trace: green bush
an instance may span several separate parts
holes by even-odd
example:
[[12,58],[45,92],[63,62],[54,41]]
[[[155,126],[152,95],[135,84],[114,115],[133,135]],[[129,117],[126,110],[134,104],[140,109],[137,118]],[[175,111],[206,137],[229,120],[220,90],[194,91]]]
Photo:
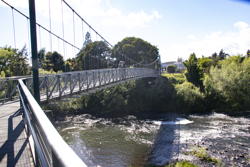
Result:
[[205,79],[204,83],[207,97],[213,97],[213,101],[217,101],[214,99],[219,99],[224,102],[225,105],[223,107],[227,106],[227,110],[233,111],[248,110],[250,109],[250,85],[249,87],[250,79],[250,58],[247,58],[241,62],[239,57],[235,56],[220,62],[220,67],[212,67],[209,74]]
[[168,78],[169,82],[171,82],[173,84],[181,84],[186,81],[184,74],[182,73],[175,73],[171,74],[167,73],[163,73],[162,76]]
[[177,101],[179,108],[180,111],[183,112],[187,113],[188,112],[192,113],[195,112],[202,112],[205,110],[204,101],[204,96],[200,91],[200,89],[189,82],[184,82],[184,83],[176,85],[175,87],[177,92]]

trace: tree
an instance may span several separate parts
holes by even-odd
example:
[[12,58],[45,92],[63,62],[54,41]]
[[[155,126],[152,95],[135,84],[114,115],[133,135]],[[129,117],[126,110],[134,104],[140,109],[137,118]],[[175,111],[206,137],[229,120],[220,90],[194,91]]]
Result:
[[169,65],[167,68],[167,72],[170,73],[175,73],[177,68],[176,65]]
[[85,40],[83,44],[83,48],[85,48],[88,44],[92,42],[91,37],[91,35],[88,31],[85,36]]
[[65,70],[64,68],[65,72],[73,71],[76,71],[80,69],[78,68],[76,58],[70,58],[72,59],[67,59],[65,62]]
[[250,57],[250,50],[248,50],[246,56],[246,57]]
[[[128,37],[124,39],[116,44],[112,50],[112,57],[116,59],[116,64],[117,66],[120,61],[124,61],[125,62],[125,66],[129,66],[137,64],[138,66],[144,64],[148,64],[153,62],[158,59],[159,59],[159,52],[157,47],[152,45],[146,41],[143,40],[139,38],[132,37]],[[154,64],[151,65],[154,66]]]
[[82,49],[78,54],[76,60],[77,58],[77,62],[79,69],[89,70],[90,69],[94,69],[107,68],[108,66],[108,58],[109,60],[111,50],[105,42],[101,41],[96,41],[86,45],[86,47],[82,48]]
[[38,53],[39,67],[43,68],[43,66],[45,62],[45,58],[46,52],[45,48],[43,48],[39,50]]
[[242,61],[240,56],[231,56],[221,62],[221,67],[212,67],[210,71],[210,75],[207,76],[204,82],[205,88],[206,88],[206,92],[211,98],[215,98],[219,96],[223,100],[221,104],[225,103],[225,106],[223,106],[223,112],[226,109],[238,111],[242,111],[246,110],[246,111],[250,109],[250,89],[249,85],[250,77],[250,60],[248,57]]
[[212,56],[210,57],[208,57],[214,61],[212,63],[215,67],[217,64],[220,60],[224,60],[225,58],[229,56],[229,54],[225,53],[223,49],[221,49],[218,55],[216,52],[212,54]]
[[21,50],[15,49],[10,47],[0,48],[0,69],[2,74],[0,74],[7,77],[14,76],[20,76],[29,74],[30,70],[29,69],[28,61],[27,57],[28,57],[26,46],[24,46]]
[[203,75],[202,71],[198,66],[198,61],[196,57],[195,53],[192,53],[189,58],[189,59],[184,62],[185,68],[186,66],[187,72],[186,71],[185,75],[188,81],[192,83],[196,86],[200,88],[202,91],[203,89],[203,85],[202,81]]
[[51,70],[51,69],[56,72],[64,70],[64,62],[63,58],[58,52],[54,51],[53,53],[51,52],[47,52],[47,54],[45,56],[44,67],[42,67],[46,70]]
[[228,55],[229,57],[229,54],[225,53],[223,49],[221,49],[218,56],[219,60],[224,60]]
[[198,66],[202,71],[204,73],[208,73],[210,69],[210,68],[213,64],[213,60],[211,58],[201,57],[203,58],[199,58],[198,61]]

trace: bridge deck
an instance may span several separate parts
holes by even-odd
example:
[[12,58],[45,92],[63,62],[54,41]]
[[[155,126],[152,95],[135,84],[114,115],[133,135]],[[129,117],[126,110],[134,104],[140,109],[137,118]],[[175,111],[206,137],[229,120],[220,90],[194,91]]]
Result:
[[13,166],[20,167],[34,167],[34,165],[30,147],[26,133],[23,120],[22,119],[22,115],[18,114],[17,114],[20,107],[19,102],[14,102],[3,105],[0,106],[0,167],[15,167]]

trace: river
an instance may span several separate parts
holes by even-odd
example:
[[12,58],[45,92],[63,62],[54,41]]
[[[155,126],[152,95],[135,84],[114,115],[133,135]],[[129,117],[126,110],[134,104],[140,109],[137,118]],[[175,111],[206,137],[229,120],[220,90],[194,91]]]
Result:
[[208,154],[220,160],[222,165],[227,166],[250,166],[250,118],[238,118],[227,116],[223,114],[212,113],[214,114],[203,116],[197,116],[193,115],[185,118],[172,117],[171,119],[165,116],[160,119],[149,120],[147,119],[140,120],[133,116],[129,116],[125,118],[115,119],[108,119],[98,118],[85,114],[72,117],[66,117],[65,120],[56,121],[55,124],[59,132],[68,144],[72,147],[88,166],[93,167],[125,167],[129,166],[134,167],[141,167],[148,163],[153,164],[160,165],[177,160],[188,160],[200,166],[214,166],[215,164],[203,161],[198,158],[186,153],[195,147],[204,148]]

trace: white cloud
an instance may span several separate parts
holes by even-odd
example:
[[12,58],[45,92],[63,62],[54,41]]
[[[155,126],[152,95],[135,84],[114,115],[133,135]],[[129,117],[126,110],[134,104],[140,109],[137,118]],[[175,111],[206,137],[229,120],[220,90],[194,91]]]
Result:
[[196,40],[197,39],[195,35],[191,34],[190,33],[187,37],[187,39],[192,40]]
[[233,25],[237,28],[240,29],[244,29],[248,28],[249,25],[247,23],[240,21],[238,22],[237,22]]
[[210,55],[215,52],[219,52],[222,48],[226,52],[232,55],[239,54],[245,54],[248,49],[250,49],[250,26],[249,24],[245,22],[240,21],[235,23],[232,27],[234,27],[233,31],[219,32],[213,32],[209,33],[203,37],[199,38],[192,38],[196,36],[192,35],[188,35],[189,39],[193,39],[192,40],[185,44],[174,44],[170,46],[165,47],[166,49],[162,51],[162,55],[167,56],[162,58],[164,62],[165,61],[171,60],[175,60],[179,57],[184,57],[182,58],[187,59],[192,52],[195,52],[198,57],[201,57],[202,55],[206,56],[210,56]]
[[[100,20],[101,24],[111,27],[122,27],[133,28],[144,27],[148,25],[151,21],[159,19],[162,17],[159,12],[155,10],[150,12],[143,11],[145,10],[129,12],[127,13],[119,9],[112,6],[111,0],[75,0],[73,1],[69,1],[71,6],[84,18],[88,21],[88,19],[86,18]],[[61,22],[61,0],[50,0],[51,12],[52,20],[55,21]],[[36,9],[39,14],[48,19],[49,15],[49,0],[36,0]],[[18,8],[28,8],[28,0],[5,0],[14,6]],[[67,8],[64,4],[65,21],[70,21],[72,18],[72,13]]]
[[111,27],[123,27],[131,29],[132,28],[141,28],[146,26],[153,21],[161,18],[161,16],[158,11],[153,11],[150,13],[146,13],[145,11],[131,12],[127,14],[126,14],[119,10],[115,9],[110,9],[112,10],[107,11],[107,16],[110,16],[108,17],[104,17],[103,21],[102,19],[102,24]]

